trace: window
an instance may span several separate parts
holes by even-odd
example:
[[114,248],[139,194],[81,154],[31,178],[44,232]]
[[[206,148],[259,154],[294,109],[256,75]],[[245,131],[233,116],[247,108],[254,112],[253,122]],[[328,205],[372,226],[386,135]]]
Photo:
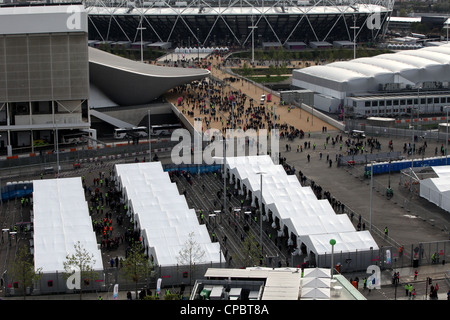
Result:
[[418,99],[416,99],[418,98],[414,99],[414,104],[417,105],[418,103]]
[[432,104],[433,103],[433,99],[432,98],[428,98],[427,101],[428,104]]
[[392,100],[387,100],[386,103],[387,106],[392,106]]
[[413,101],[412,99],[408,99],[407,102],[408,105],[412,105],[413,104],[412,100]]
[[393,104],[396,106],[400,105],[399,104],[399,101],[397,100],[393,100]]
[[439,103],[439,98],[434,98],[434,103],[437,104]]
[[378,101],[374,100],[373,102],[372,100],[372,106],[374,107],[378,106]]
[[370,107],[370,101],[365,101],[365,107]]
[[379,106],[384,106],[385,105],[385,101],[384,100],[380,100],[382,101],[379,101]]
[[405,105],[406,104],[406,100],[400,100],[400,105]]
[[425,105],[426,103],[426,99],[425,98],[421,98],[420,102],[421,100],[420,104]]
[[445,97],[441,97],[440,99],[441,103],[446,103],[446,98]]

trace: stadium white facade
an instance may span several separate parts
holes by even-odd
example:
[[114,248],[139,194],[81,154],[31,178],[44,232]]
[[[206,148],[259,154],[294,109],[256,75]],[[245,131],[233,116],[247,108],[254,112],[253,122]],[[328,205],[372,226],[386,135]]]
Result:
[[105,41],[127,41],[132,43],[140,40],[140,27],[146,28],[142,30],[144,42],[171,42],[173,46],[227,46],[250,47],[253,39],[260,47],[263,42],[275,42],[283,45],[292,41],[318,41],[354,40],[355,35],[351,27],[357,27],[356,36],[360,41],[371,41],[384,33],[388,18],[392,12],[394,0],[370,0],[366,1],[342,0],[301,0],[297,1],[283,0],[271,0],[261,1],[257,0],[241,1],[202,0],[180,1],[170,0],[135,2],[116,0],[103,1],[94,0],[85,2],[89,17],[89,39]]
[[368,58],[360,58],[349,61],[335,62],[324,65],[319,65],[293,71],[292,86],[315,91],[314,107],[324,111],[336,113],[345,111],[346,115],[363,116],[393,116],[405,114],[409,114],[413,108],[418,108],[421,114],[433,114],[442,112],[444,106],[450,104],[450,44],[443,45],[380,55]]

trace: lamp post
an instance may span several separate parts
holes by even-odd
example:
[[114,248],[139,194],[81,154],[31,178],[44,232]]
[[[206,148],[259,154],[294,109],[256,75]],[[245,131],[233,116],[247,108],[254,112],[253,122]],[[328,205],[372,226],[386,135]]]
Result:
[[262,240],[262,199],[263,185],[263,181],[262,176],[267,173],[263,172],[257,172],[258,175],[260,175],[260,215],[259,219],[260,221],[260,231],[259,240],[261,248],[261,251],[263,247]]
[[354,34],[353,41],[353,50],[354,52],[353,59],[356,59],[356,30],[360,28],[356,26],[356,17],[355,15],[353,16],[354,26],[349,28],[353,29],[353,36]]
[[336,240],[334,239],[330,239],[330,244],[332,249],[331,254],[331,279],[333,279],[334,269],[334,245],[336,244]]
[[[410,185],[410,196],[412,199],[412,188],[413,170],[413,165],[414,157],[413,159],[414,149],[414,132],[413,117],[413,113],[416,108],[418,111],[418,108],[411,107],[411,121],[412,135],[411,154],[411,166]],[[420,100],[421,99],[418,99],[418,103]],[[418,89],[419,91],[419,88]]]
[[223,138],[223,180],[223,192],[224,200],[223,198],[224,204],[224,215],[227,211],[227,203],[226,199],[227,195],[226,190],[226,180],[227,176],[226,163],[226,132]]
[[448,45],[449,36],[450,20],[450,18],[448,19],[447,20],[444,24],[446,25],[442,28],[445,28],[446,30],[446,42]]
[[449,139],[448,135],[449,131],[448,128],[449,124],[448,119],[449,114],[448,109],[449,111],[450,106],[445,106],[444,108],[446,111],[446,154],[446,165],[448,165],[448,139]]
[[370,200],[369,217],[369,230],[371,233],[372,229],[372,203],[373,185],[373,165],[374,161],[371,161],[371,173],[370,190]]
[[149,108],[148,111],[148,135],[149,153],[149,162],[153,161],[152,160],[151,143],[151,113]]
[[141,17],[140,25],[137,29],[137,30],[141,30],[140,31],[141,44],[140,42],[141,49],[141,63],[143,63],[143,30],[147,30],[146,29],[145,27],[142,27],[142,19]]
[[252,33],[252,61],[251,59],[253,65],[254,62],[254,30],[259,27],[255,26],[254,27],[253,20],[253,15],[252,17],[252,26],[247,27],[253,31],[251,31]]
[[198,56],[197,54],[198,60],[198,65],[200,66],[199,50],[200,41],[199,38],[199,28],[197,28],[197,50]]

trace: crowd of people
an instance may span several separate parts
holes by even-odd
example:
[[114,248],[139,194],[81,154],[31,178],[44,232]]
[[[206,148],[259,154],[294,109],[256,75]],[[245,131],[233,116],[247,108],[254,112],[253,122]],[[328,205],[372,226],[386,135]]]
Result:
[[173,89],[171,93],[179,96],[178,105],[181,109],[181,112],[191,119],[201,118],[203,125],[203,130],[214,127],[224,133],[229,129],[255,130],[266,129],[270,132],[274,128],[278,129],[280,137],[292,140],[298,137],[303,138],[305,134],[304,130],[289,124],[287,119],[281,119],[281,115],[275,111],[280,107],[276,102],[270,101],[268,94],[263,103],[256,101],[241,90],[235,89],[227,85],[227,81],[209,80],[198,81],[187,85],[182,85]]

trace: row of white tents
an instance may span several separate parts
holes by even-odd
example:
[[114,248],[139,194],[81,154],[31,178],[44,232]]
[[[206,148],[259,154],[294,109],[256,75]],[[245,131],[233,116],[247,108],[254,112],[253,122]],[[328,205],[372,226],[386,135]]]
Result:
[[[166,284],[171,281],[175,283],[183,277],[183,273],[189,272],[190,266],[181,257],[181,252],[189,248],[188,241],[193,240],[203,254],[200,260],[195,261],[197,271],[200,277],[204,271],[198,266],[220,267],[225,261],[218,242],[212,242],[205,224],[199,224],[195,210],[188,207],[185,197],[179,194],[176,184],[171,182],[169,174],[164,172],[160,162],[146,163],[119,164],[114,167],[115,174],[116,188],[122,192],[123,200],[128,206],[128,214],[134,222],[134,227],[140,234],[143,247],[155,266],[160,266],[160,276],[164,278]],[[189,235],[194,234],[194,239]]]
[[188,54],[189,53],[198,53],[196,52],[204,53],[223,52],[227,52],[230,50],[226,47],[199,47],[201,48],[193,47],[177,47],[174,49],[174,53]]
[[440,207],[450,213],[450,166],[434,166],[431,167],[438,177],[424,179],[420,181],[420,196]]
[[[261,180],[262,182],[262,201],[266,218],[271,210],[273,220],[278,219],[280,226],[279,234],[287,227],[290,233],[297,238],[297,246],[299,247],[301,243],[305,244],[309,251],[313,252],[318,263],[318,256],[330,255],[331,251],[330,239],[336,240],[334,250],[350,258],[353,254],[378,250],[378,246],[368,231],[356,231],[348,216],[343,214],[336,214],[327,200],[318,200],[310,187],[302,187],[295,175],[287,175],[282,165],[275,165],[269,156],[246,156],[226,158],[226,166],[229,171],[231,181],[234,176],[239,182],[242,195],[244,184],[247,192],[251,191],[252,204],[261,199]],[[370,255],[363,259],[359,258],[360,267],[365,268],[370,264]],[[326,258],[320,260],[326,265],[317,265],[321,267],[330,267],[330,260]],[[278,228],[274,222],[271,227]]]

